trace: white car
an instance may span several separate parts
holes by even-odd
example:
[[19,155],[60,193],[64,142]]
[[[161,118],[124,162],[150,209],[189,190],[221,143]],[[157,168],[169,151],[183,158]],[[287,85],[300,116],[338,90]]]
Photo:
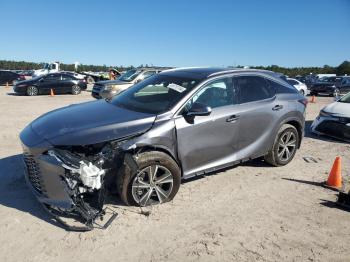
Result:
[[322,135],[326,135],[340,139],[345,141],[350,142],[350,92],[333,103],[329,104],[321,110],[318,117],[316,118],[311,126],[311,131],[317,134]]
[[310,92],[307,88],[306,84],[303,83],[296,79],[292,78],[287,78],[287,82],[295,87],[301,94],[305,96],[310,94]]

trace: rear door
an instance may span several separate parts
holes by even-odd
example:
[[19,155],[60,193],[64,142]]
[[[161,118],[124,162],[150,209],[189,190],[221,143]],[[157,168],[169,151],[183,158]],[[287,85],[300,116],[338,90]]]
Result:
[[68,74],[62,74],[60,88],[62,89],[61,92],[64,93],[71,93],[72,91],[72,87],[75,83],[72,81],[76,79],[72,76]]
[[208,83],[199,90],[188,102],[183,110],[189,109],[194,102],[201,103],[211,107],[212,111],[210,115],[206,116],[196,116],[192,120],[181,114],[175,118],[175,122],[177,133],[178,152],[182,165],[184,176],[190,176],[204,170],[209,170],[214,167],[226,165],[228,163],[235,161],[235,156],[238,132],[238,126],[240,119],[237,119],[236,116],[238,109],[235,103],[235,94],[232,83],[232,77],[226,77]]
[[274,131],[278,122],[279,117],[287,110],[287,105],[278,102],[275,95],[276,91],[272,84],[265,77],[257,75],[241,75],[233,78],[234,85],[237,90],[239,109],[239,136],[236,147],[237,151],[237,155],[239,159],[250,158],[256,157],[266,153],[274,139]]
[[61,93],[60,85],[61,83],[61,74],[49,74],[45,76],[44,76],[42,80],[38,83],[38,87],[40,88],[40,92],[47,94],[49,94],[51,90],[52,89],[55,93],[56,94]]
[[341,83],[340,89],[341,93],[346,93],[350,92],[350,78],[343,78],[342,82]]

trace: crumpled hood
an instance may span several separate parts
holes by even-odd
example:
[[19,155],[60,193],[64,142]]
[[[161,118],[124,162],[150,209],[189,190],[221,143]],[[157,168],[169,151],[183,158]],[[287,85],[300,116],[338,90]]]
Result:
[[350,117],[350,105],[349,103],[335,102],[331,104],[330,104],[323,108],[323,109],[325,112],[333,114],[339,116],[346,117]]
[[32,130],[40,137],[55,145],[88,145],[131,136],[145,132],[153,126],[156,115],[149,114],[132,111],[116,106],[104,100],[96,101],[73,105],[52,111],[43,115],[31,123]]

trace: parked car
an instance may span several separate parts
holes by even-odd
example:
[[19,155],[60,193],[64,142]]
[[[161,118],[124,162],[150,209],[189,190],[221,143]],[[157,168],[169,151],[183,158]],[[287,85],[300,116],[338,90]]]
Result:
[[4,85],[8,84],[11,85],[18,81],[20,81],[25,80],[24,76],[10,71],[4,70],[0,70],[0,85]]
[[117,190],[122,200],[129,205],[145,206],[167,202],[174,198],[180,186],[181,180],[229,167],[254,158],[263,157],[266,162],[274,166],[283,166],[291,161],[300,145],[303,135],[307,99],[294,88],[274,73],[269,71],[238,69],[234,70],[211,68],[181,69],[167,70],[132,86],[112,99],[100,100],[70,106],[47,113],[31,123],[19,134],[23,145],[27,173],[26,178],[35,195],[55,217],[65,215],[78,217],[91,227],[93,220],[102,213],[104,188]]
[[41,94],[50,94],[51,89],[57,94],[71,93],[75,95],[80,94],[81,90],[86,90],[87,86],[85,79],[78,79],[71,74],[61,73],[53,73],[42,76],[36,77],[29,80],[22,81],[15,84],[13,89],[15,93],[23,95],[34,96]]
[[306,84],[305,84],[298,80],[293,78],[287,78],[287,82],[296,88],[301,94],[305,96],[310,94],[310,92],[307,87]]
[[331,95],[329,96],[337,96],[339,95],[337,87],[342,80],[342,77],[323,77],[316,82],[310,85],[310,95],[318,95],[319,93]]
[[99,81],[94,84],[92,91],[92,96],[97,99],[104,98],[111,98],[116,95],[133,85],[157,73],[161,72],[161,69],[153,68],[138,68],[129,70],[122,75],[116,80]]
[[333,137],[344,140],[350,142],[350,92],[333,103],[323,108],[320,112],[318,117],[314,121],[311,127],[312,132],[321,135],[325,135]]

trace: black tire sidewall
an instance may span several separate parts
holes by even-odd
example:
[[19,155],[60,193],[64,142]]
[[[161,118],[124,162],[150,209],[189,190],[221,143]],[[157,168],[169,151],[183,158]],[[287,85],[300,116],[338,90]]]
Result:
[[[172,174],[174,179],[172,192],[167,200],[167,202],[172,200],[178,192],[181,182],[181,172],[178,166],[174,160],[169,156],[162,152],[158,152],[153,151],[149,152],[145,152],[138,155],[135,159],[137,163],[139,171],[148,166],[153,165],[159,165],[163,166],[169,170]],[[128,203],[125,203],[129,205],[140,206],[134,199],[132,195],[132,184],[134,179],[138,172],[131,173],[131,169],[124,170],[129,173],[125,179],[123,186],[122,192],[124,196],[124,200]]]
[[[286,126],[282,126],[277,135],[273,148],[273,152],[275,161],[278,166],[283,166],[287,164],[292,161],[296,153],[298,145],[300,140],[299,135],[297,130],[294,126],[290,125],[284,125]],[[286,131],[292,131],[294,134],[296,138],[296,147],[293,153],[289,159],[290,160],[284,161],[280,160],[278,156],[278,151],[279,141],[281,137]]]

